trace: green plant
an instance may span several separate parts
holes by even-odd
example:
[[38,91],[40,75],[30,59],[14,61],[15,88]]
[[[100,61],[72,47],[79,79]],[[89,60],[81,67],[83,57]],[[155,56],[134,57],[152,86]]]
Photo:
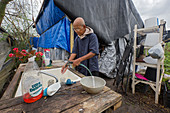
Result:
[[168,78],[163,78],[163,82],[164,82],[166,86],[168,91],[170,91],[170,79]]
[[164,63],[165,71],[166,74],[170,75],[170,42],[166,44],[165,51],[165,59]]
[[[165,51],[165,60],[164,60],[165,74],[166,74],[170,75],[170,42],[166,44]],[[163,83],[164,81],[167,87],[167,90],[170,90],[170,85],[169,81],[170,79],[168,78],[163,78]]]
[[36,56],[35,61],[41,61],[42,59],[42,57],[43,53],[41,52],[36,52],[35,54],[35,50],[30,51],[32,52],[27,52],[27,51],[23,49],[22,51],[18,51],[20,50],[18,48],[14,48],[12,52],[12,53],[9,54],[9,57],[14,58],[16,62],[25,63],[29,60],[27,59],[35,55]]

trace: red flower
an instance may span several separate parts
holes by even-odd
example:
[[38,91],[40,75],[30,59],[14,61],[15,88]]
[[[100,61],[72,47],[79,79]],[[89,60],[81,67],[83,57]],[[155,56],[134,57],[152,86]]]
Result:
[[19,50],[18,49],[18,48],[14,48],[13,51]]
[[37,51],[35,55],[38,55],[39,53]]
[[23,53],[23,56],[25,56],[27,55]]
[[17,53],[19,52],[18,48],[14,48],[13,51]]
[[14,51],[17,53],[20,51],[18,50]]
[[13,51],[15,53],[11,53],[10,52],[9,57],[11,57],[19,59],[19,61],[23,62],[27,62],[29,60],[27,59],[35,55],[36,55],[36,60],[41,60],[42,58],[43,53],[41,52],[36,52],[35,54],[35,50],[30,51],[32,52],[27,52],[27,51],[23,49],[22,51],[19,51],[18,48],[14,48]]
[[22,51],[23,53],[27,53],[27,51],[23,49]]
[[41,52],[36,52],[35,56],[36,55],[37,56],[38,55],[42,56],[44,54]]
[[14,57],[15,55],[11,53],[10,52],[9,57]]
[[38,53],[42,56],[43,56],[43,53],[41,52]]
[[44,52],[49,51],[51,50],[48,49],[44,49]]

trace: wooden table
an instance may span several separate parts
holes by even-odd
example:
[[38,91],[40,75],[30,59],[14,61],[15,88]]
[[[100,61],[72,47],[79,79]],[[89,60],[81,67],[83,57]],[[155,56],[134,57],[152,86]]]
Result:
[[22,97],[12,98],[7,98],[3,100],[0,100],[0,112],[13,112],[17,113],[21,112],[25,113],[26,112],[33,112],[37,113],[41,112],[45,112],[49,113],[54,112],[75,113],[99,113],[109,109],[110,110],[112,111],[121,106],[122,100],[122,96],[109,88],[105,86],[102,92],[101,92],[97,94],[89,94],[83,90],[83,89],[80,83],[78,81],[77,83],[70,86],[63,85],[57,93],[51,97],[43,97],[39,100],[33,103],[29,104],[28,104],[23,101]]

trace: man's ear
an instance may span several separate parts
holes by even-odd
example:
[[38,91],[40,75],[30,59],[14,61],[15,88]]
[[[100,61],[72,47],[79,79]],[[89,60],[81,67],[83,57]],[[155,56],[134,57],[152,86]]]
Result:
[[84,28],[86,28],[86,25],[83,25]]

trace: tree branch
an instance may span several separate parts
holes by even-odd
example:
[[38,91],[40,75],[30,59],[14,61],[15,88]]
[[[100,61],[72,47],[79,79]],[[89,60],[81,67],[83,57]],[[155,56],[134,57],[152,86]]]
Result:
[[8,15],[13,16],[20,18],[21,18],[19,15],[11,14],[9,12],[4,14]]
[[1,24],[3,19],[5,15],[5,13],[6,5],[11,1],[13,0],[1,0],[0,5],[1,8],[0,13],[0,26]]
[[[20,31],[16,26],[13,21],[12,21],[6,16],[5,16],[8,21],[12,24],[17,31],[19,34],[20,32]],[[23,40],[22,36],[21,39],[22,40]]]

